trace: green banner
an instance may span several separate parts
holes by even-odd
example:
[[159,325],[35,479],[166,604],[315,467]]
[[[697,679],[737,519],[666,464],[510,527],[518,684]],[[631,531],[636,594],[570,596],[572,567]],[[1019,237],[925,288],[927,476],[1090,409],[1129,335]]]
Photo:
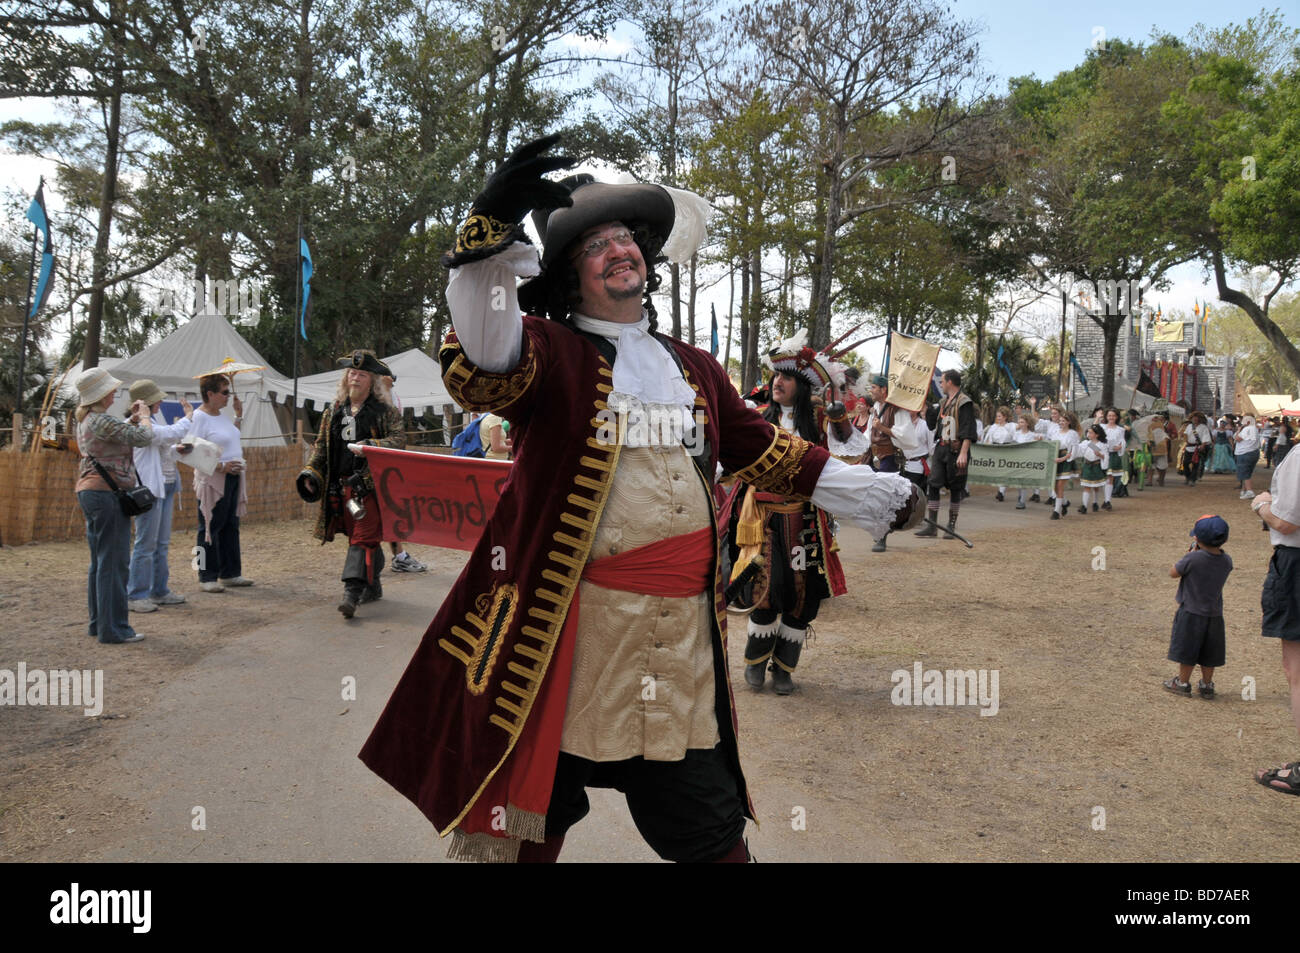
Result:
[[968,468],[968,482],[973,483],[1021,488],[1038,488],[1051,485],[1055,479],[1056,459],[1059,452],[1057,442],[1044,440],[1015,444],[976,444],[971,447]]

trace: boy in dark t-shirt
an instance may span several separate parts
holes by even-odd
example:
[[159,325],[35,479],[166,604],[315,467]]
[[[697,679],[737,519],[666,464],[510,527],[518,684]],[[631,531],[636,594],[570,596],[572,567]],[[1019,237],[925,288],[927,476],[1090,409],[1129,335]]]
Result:
[[1233,567],[1232,559],[1221,549],[1229,534],[1228,524],[1218,515],[1206,515],[1197,520],[1190,534],[1195,539],[1188,552],[1171,568],[1170,577],[1181,579],[1176,596],[1179,606],[1174,619],[1168,659],[1179,664],[1179,674],[1163,683],[1165,689],[1173,693],[1191,697],[1190,676],[1195,666],[1200,664],[1202,677],[1197,689],[1202,698],[1214,698],[1213,670],[1225,663],[1226,639],[1223,615],[1222,589]]

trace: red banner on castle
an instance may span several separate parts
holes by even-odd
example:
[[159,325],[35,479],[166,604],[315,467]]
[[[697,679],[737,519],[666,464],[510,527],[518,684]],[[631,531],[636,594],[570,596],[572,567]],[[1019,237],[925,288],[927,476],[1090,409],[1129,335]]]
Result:
[[510,462],[370,447],[364,449],[374,480],[385,540],[409,541],[446,548],[473,550],[488,519],[492,515],[512,466]]

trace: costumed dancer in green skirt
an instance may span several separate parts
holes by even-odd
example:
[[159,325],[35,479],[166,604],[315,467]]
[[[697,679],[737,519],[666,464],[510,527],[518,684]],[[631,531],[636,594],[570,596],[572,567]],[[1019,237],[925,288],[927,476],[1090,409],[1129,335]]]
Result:
[[1078,419],[1072,412],[1065,412],[1059,416],[1058,452],[1054,502],[1051,519],[1057,520],[1067,513],[1071,502],[1065,497],[1070,482],[1075,476],[1075,459],[1079,442]]
[[1107,476],[1105,465],[1109,459],[1109,451],[1107,445],[1107,436],[1103,425],[1093,424],[1088,428],[1085,439],[1079,447],[1082,460],[1081,481],[1083,504],[1081,512],[1087,514],[1090,503],[1095,507],[1095,499],[1098,492],[1107,486]]

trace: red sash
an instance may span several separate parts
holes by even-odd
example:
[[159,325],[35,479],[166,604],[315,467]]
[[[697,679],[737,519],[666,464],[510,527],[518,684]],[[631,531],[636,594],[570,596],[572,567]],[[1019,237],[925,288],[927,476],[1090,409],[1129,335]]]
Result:
[[[579,595],[575,592],[561,635],[535,703],[513,752],[489,781],[458,827],[466,835],[481,833],[504,839],[512,836],[505,828],[512,811],[544,816],[548,808],[562,736],[579,615]],[[711,526],[656,542],[588,563],[581,577],[586,581],[613,590],[683,599],[706,591],[712,582],[716,535]]]

